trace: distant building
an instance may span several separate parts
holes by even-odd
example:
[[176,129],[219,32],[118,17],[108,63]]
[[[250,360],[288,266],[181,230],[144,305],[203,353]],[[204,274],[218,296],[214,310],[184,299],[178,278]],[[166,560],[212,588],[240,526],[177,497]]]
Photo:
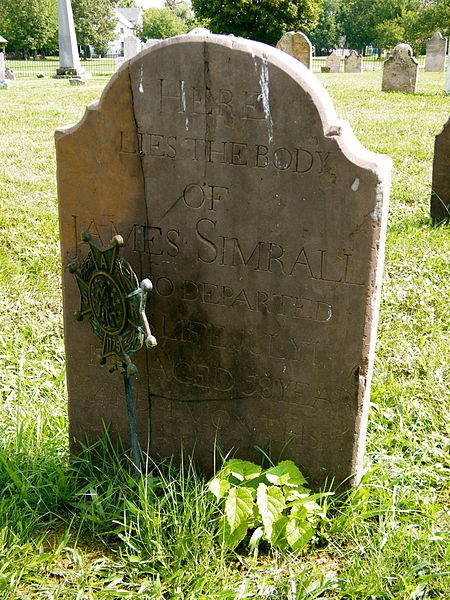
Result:
[[143,8],[120,8],[114,8],[114,13],[117,19],[117,23],[115,29],[116,38],[109,44],[107,53],[110,55],[123,55],[125,39],[128,37],[136,35],[136,29],[142,25],[143,19]]

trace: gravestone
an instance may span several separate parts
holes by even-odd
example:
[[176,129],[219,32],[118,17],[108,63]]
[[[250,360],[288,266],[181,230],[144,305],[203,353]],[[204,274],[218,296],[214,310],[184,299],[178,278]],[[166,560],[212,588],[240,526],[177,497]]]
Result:
[[155,286],[146,308],[158,348],[135,355],[140,375],[134,383],[141,446],[155,455],[179,457],[182,448],[208,474],[214,469],[214,445],[241,458],[259,460],[255,445],[297,462],[317,485],[330,473],[339,481],[360,475],[366,426],[385,232],[390,159],[362,148],[346,123],[337,119],[330,97],[315,76],[284,52],[259,43],[227,36],[185,35],[156,43],[122,66],[106,86],[99,103],[89,106],[81,123],[57,131],[56,136],[70,431],[73,450],[84,436],[94,440],[107,425],[111,433],[128,442],[127,420],[120,377],[109,374],[95,363],[96,349],[88,323],[76,323],[72,316],[79,306],[78,289],[66,266],[87,253],[79,234],[86,229],[103,246],[117,233],[125,240],[123,253],[140,279],[149,276]]
[[5,70],[5,78],[11,81],[15,81],[16,77],[13,69],[6,67]]
[[344,72],[349,73],[362,73],[362,57],[353,49],[348,56],[344,60]]
[[449,44],[449,48],[447,60],[447,69],[445,86],[445,90],[444,90],[446,94],[450,94],[450,46]]
[[437,223],[450,218],[450,116],[441,132],[435,138],[432,182],[431,209],[430,211],[432,219]]
[[326,67],[330,68],[328,72],[339,72],[340,70],[340,56],[333,50],[330,54],[326,59]]
[[58,32],[59,54],[59,67],[57,70],[57,76],[74,75],[83,75],[85,70],[81,68],[79,58],[72,9],[70,0],[58,0]]
[[10,87],[10,80],[6,78],[4,53],[0,50],[0,88],[6,88]]
[[399,91],[407,93],[415,93],[417,88],[418,70],[418,63],[413,56],[413,52],[411,46],[404,43],[400,43],[394,48],[393,52],[384,63],[383,68],[382,91]]
[[447,40],[440,32],[436,32],[427,42],[426,48],[425,71],[434,72],[443,72],[445,69],[445,63],[447,47]]
[[142,47],[142,43],[140,39],[136,36],[127,36],[124,41],[124,59],[127,60],[132,58],[139,53]]
[[312,66],[312,46],[310,41],[304,33],[300,32],[286,32],[278,42],[276,46],[278,48],[289,54],[304,64],[310,70]]

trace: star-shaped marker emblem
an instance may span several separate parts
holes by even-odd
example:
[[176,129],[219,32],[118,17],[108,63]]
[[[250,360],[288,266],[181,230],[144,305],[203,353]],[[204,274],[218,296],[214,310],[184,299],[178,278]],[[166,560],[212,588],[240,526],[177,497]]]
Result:
[[81,239],[89,244],[90,250],[78,268],[77,263],[71,263],[68,267],[70,272],[75,275],[80,293],[80,310],[75,313],[75,318],[80,321],[88,316],[94,333],[102,342],[102,353],[99,358],[102,365],[110,358],[110,371],[118,370],[125,371],[130,375],[137,375],[137,369],[131,361],[131,356],[145,344],[149,348],[157,345],[156,338],[151,334],[145,311],[145,307],[148,293],[153,289],[150,279],[143,279],[140,284],[136,275],[127,261],[119,255],[119,250],[124,244],[121,235],[114,236],[109,247],[100,247],[93,241],[89,230],[81,233]]

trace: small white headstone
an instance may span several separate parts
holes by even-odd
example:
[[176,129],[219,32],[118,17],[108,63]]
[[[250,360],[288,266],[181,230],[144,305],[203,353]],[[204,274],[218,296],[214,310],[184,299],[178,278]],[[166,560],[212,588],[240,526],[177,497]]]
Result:
[[132,58],[141,51],[142,47],[142,42],[138,37],[134,36],[127,36],[124,41],[124,59],[127,60]]
[[5,64],[4,53],[2,52],[0,52],[0,80],[6,79],[5,78]]

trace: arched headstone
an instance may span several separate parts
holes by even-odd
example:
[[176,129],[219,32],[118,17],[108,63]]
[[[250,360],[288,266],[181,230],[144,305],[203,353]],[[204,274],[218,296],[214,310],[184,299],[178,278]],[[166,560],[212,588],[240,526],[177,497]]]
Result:
[[355,50],[351,50],[350,54],[344,59],[344,72],[349,73],[362,73],[362,58]]
[[418,62],[413,56],[412,48],[409,44],[399,43],[394,49],[392,53],[384,63],[383,68],[382,91],[399,91],[407,93],[415,93],[417,88],[418,70]]
[[79,234],[86,229],[105,246],[118,233],[125,240],[124,255],[139,278],[151,277],[155,288],[148,304],[148,317],[159,347],[135,356],[140,375],[135,384],[140,445],[156,455],[178,456],[183,448],[207,473],[213,469],[215,443],[224,452],[252,460],[259,458],[255,446],[272,449],[273,457],[293,458],[317,485],[329,474],[338,482],[356,482],[361,472],[378,308],[391,160],[362,148],[346,123],[337,119],[330,97],[313,74],[284,52],[256,42],[224,36],[186,35],[158,42],[121,67],[106,87],[98,104],[90,105],[80,124],[56,131],[68,390],[72,448],[86,436],[94,440],[107,424],[112,435],[129,439],[121,379],[95,364],[96,349],[88,323],[76,323],[71,315],[79,306],[78,289],[66,266],[86,253]]
[[445,63],[447,48],[447,40],[440,32],[436,32],[427,42],[426,48],[425,71],[434,72],[441,72],[445,70]]
[[276,47],[286,52],[304,64],[308,69],[312,69],[312,46],[310,41],[304,33],[300,32],[294,32],[286,32],[278,42]]
[[339,72],[340,70],[340,62],[341,60],[339,55],[333,50],[330,54],[326,59],[326,66],[329,70],[329,72]]

